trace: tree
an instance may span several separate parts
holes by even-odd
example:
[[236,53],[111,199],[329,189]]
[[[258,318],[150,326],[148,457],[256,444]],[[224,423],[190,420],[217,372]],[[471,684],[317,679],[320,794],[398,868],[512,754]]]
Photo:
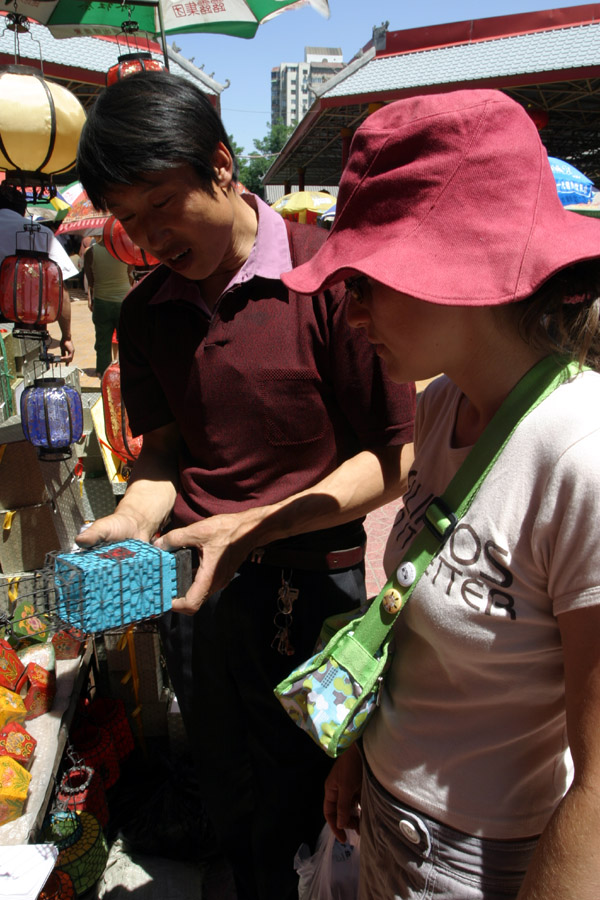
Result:
[[243,152],[236,144],[234,149],[238,156],[239,168],[239,178],[246,188],[262,197],[263,191],[262,177],[270,166],[274,159],[279,153],[296,126],[295,124],[287,126],[281,121],[268,125],[268,131],[264,138],[253,140],[255,152],[247,156],[243,156]]

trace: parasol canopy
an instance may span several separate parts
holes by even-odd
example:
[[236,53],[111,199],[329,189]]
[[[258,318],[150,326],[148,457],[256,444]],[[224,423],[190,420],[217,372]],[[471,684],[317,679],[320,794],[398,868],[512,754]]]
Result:
[[48,27],[55,38],[62,38],[101,35],[114,35],[122,33],[122,24],[127,15],[138,23],[140,33],[152,35],[198,32],[225,34],[245,38],[253,38],[260,24],[285,11],[310,5],[325,17],[329,17],[328,0],[206,0],[191,2],[176,0],[158,0],[140,5],[102,0],[94,2],[83,0],[51,0],[47,2],[16,0],[12,7],[16,13],[26,16]]
[[312,224],[316,223],[319,216],[336,204],[336,198],[328,193],[320,191],[298,191],[283,196],[273,204],[272,208],[286,218],[305,223]]
[[548,159],[555,179],[558,195],[563,206],[582,203],[589,203],[595,190],[593,182],[578,169],[566,161],[549,156]]

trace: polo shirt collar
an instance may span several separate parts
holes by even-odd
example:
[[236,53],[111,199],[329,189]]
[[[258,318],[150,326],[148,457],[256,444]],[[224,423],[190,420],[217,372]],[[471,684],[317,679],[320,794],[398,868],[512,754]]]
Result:
[[[281,273],[292,270],[292,262],[286,225],[284,219],[258,197],[247,191],[241,198],[256,210],[258,221],[257,234],[251,251],[245,263],[235,274],[222,293],[218,303],[226,293],[256,277],[279,281]],[[170,271],[149,303],[155,304],[177,299],[192,303],[211,315],[202,298],[201,288],[197,282],[186,278],[178,273]]]

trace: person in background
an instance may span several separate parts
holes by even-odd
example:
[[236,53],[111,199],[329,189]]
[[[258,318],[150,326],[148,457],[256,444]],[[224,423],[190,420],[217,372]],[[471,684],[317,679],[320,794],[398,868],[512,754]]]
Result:
[[160,624],[170,674],[196,759],[202,794],[222,850],[231,863],[239,900],[294,900],[299,887],[292,860],[302,842],[314,843],[323,825],[320,795],[330,761],[288,720],[272,690],[297,662],[310,655],[325,616],[355,607],[365,599],[363,515],[399,495],[410,455],[415,398],[414,385],[394,386],[383,373],[379,358],[363,336],[346,324],[344,288],[303,299],[283,287],[279,274],[311,256],[326,236],[319,228],[287,223],[256,196],[236,190],[236,164],[224,126],[206,96],[189,82],[164,72],[130,76],[105,90],[87,116],[78,152],[78,175],[94,207],[113,212],[135,244],[162,261],[124,300],[120,326],[120,358],[123,396],[133,434],[143,434],[143,447],[116,514],[96,521],[77,539],[82,546],[128,538],[155,539],[162,549],[194,548],[199,564],[193,585]]
[[112,360],[112,337],[116,329],[118,339],[121,305],[133,282],[128,265],[116,258],[106,249],[101,234],[86,251],[84,257],[84,272],[87,284],[88,306],[91,311],[95,330],[96,367],[98,376],[101,377]]
[[[324,812],[335,834],[343,840],[346,828],[361,826],[360,900],[550,900],[596,900],[600,895],[600,543],[595,529],[600,519],[600,374],[580,367],[600,364],[600,223],[563,209],[539,132],[522,106],[497,90],[472,90],[417,97],[392,103],[367,118],[356,133],[340,186],[336,222],[326,242],[310,262],[281,277],[290,289],[313,295],[348,278],[348,322],[371,340],[393,380],[399,383],[446,373],[428,385],[417,407],[414,461],[403,506],[390,535],[384,561],[388,576],[404,563],[399,582],[409,570],[413,537],[424,527],[426,509],[446,487],[511,390],[530,369],[547,357],[576,361],[575,371],[517,426],[469,508],[419,581],[394,627],[395,653],[385,680],[381,704],[365,730],[362,745],[354,744],[336,763],[326,782]],[[575,774],[570,784],[569,748]]]
[[[3,181],[0,185],[0,263],[7,256],[15,254],[18,233],[23,231],[29,220],[26,216],[27,203],[25,195],[14,186]],[[69,258],[65,250],[48,227],[41,225],[35,236],[35,248],[42,251],[47,251],[50,257],[60,267],[64,281],[78,274],[77,270]],[[73,360],[74,348],[71,332],[71,303],[69,293],[63,286],[63,297],[61,313],[58,322],[61,333],[60,345],[61,362],[68,364]],[[28,249],[30,237],[21,236],[19,245],[20,249]]]

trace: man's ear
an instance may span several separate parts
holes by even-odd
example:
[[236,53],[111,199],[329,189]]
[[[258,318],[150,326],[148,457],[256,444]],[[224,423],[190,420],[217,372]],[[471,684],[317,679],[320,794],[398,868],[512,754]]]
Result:
[[226,190],[232,182],[233,174],[233,162],[232,157],[223,142],[219,142],[213,154],[212,163],[215,173],[218,186]]

